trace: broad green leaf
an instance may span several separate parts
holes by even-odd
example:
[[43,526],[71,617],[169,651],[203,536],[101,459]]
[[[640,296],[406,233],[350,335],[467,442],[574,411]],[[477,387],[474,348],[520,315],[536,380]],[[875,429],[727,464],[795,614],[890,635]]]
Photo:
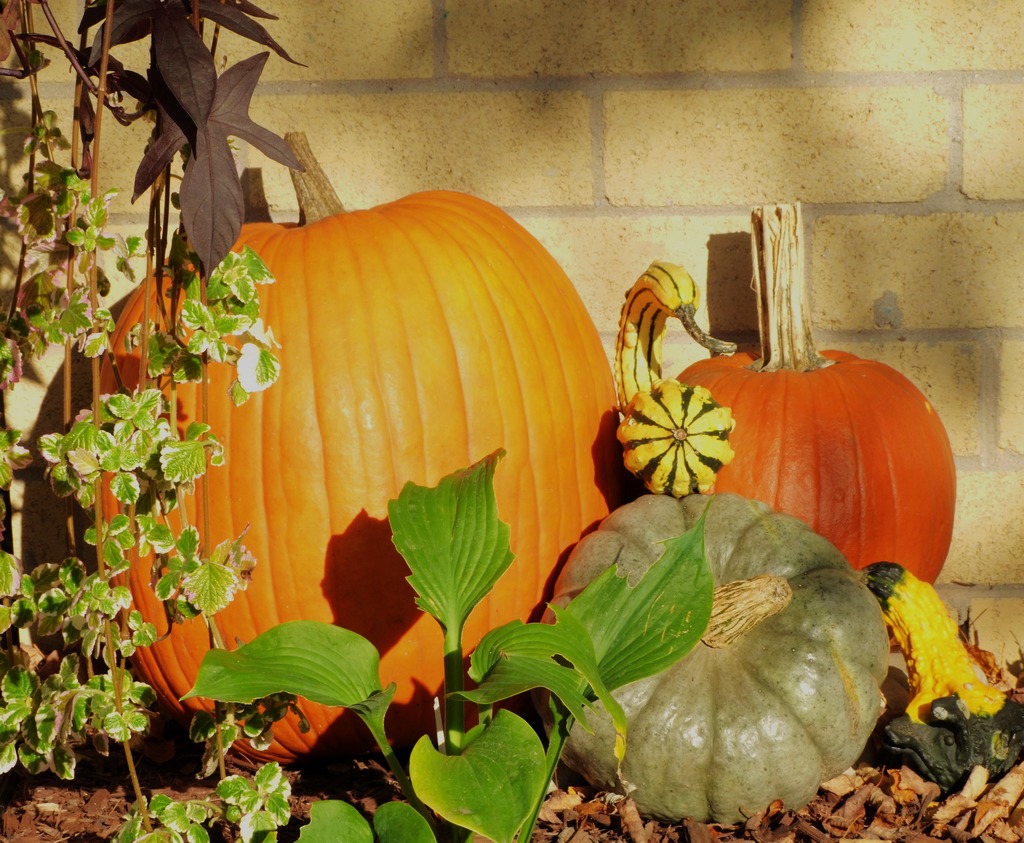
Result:
[[[297,843],[374,843],[374,837],[369,824],[354,806],[339,800],[321,800],[312,804],[310,811],[310,822],[302,828]],[[416,843],[415,838],[408,843]]]
[[467,735],[468,743],[461,755],[444,755],[435,748],[428,737],[421,738],[413,748],[409,762],[409,772],[419,798],[447,821],[483,835],[496,843],[512,843],[531,811],[535,801],[547,783],[547,775],[544,748],[533,728],[521,718],[505,710],[499,710],[487,727],[478,727]]
[[607,688],[612,690],[665,669],[687,654],[704,634],[710,618],[714,585],[704,548],[705,511],[695,526],[680,537],[665,540],[663,554],[632,587],[613,566],[587,586],[565,609],[565,613],[577,619],[590,634],[599,663],[601,676]]
[[417,593],[417,605],[438,620],[445,630],[461,630],[473,609],[490,591],[514,559],[509,546],[510,527],[499,520],[492,480],[495,469],[504,452],[499,450],[472,466],[443,478],[436,487],[429,488],[407,483],[396,500],[389,501],[388,510],[394,544],[405,559],[412,573],[408,580]]
[[392,801],[379,806],[374,814],[373,826],[380,843],[436,843],[436,839],[425,818],[412,806],[404,802]]
[[360,635],[328,623],[302,620],[292,621],[273,627],[234,651],[212,650],[206,653],[200,666],[195,684],[185,697],[201,696],[228,702],[245,703],[281,692],[296,694],[315,702],[331,706],[352,707],[383,693],[379,676],[379,654],[372,644]]
[[466,698],[479,703],[497,702],[518,689],[524,691],[539,687],[546,688],[560,699],[570,713],[587,728],[584,704],[596,697],[601,700],[612,719],[621,743],[625,740],[627,724],[624,712],[606,685],[588,632],[575,617],[553,606],[555,624],[513,621],[486,634],[472,655],[469,676],[480,685],[476,690],[466,693]]

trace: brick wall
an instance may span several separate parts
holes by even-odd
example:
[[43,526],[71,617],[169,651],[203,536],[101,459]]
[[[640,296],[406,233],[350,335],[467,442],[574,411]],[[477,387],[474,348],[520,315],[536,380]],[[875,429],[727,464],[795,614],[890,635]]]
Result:
[[[268,28],[304,67],[271,57],[252,116],[279,133],[301,127],[350,208],[369,206],[416,190],[445,187],[475,193],[506,208],[548,246],[577,285],[610,349],[622,294],[655,257],[685,264],[707,293],[711,323],[720,333],[750,328],[748,218],[754,203],[803,201],[818,343],[881,359],[906,373],[927,393],[947,425],[957,459],[960,488],[954,542],[941,585],[945,599],[972,615],[983,644],[1016,661],[1024,628],[1024,297],[1020,293],[1024,262],[1024,16],[1022,3],[984,0],[728,0],[385,0],[261,0],[260,5],[282,17]],[[295,217],[288,174],[243,145],[242,165],[262,168],[271,210],[278,221]],[[123,141],[133,155],[108,155],[110,181],[127,185],[146,130],[140,126]],[[40,371],[19,395],[20,423],[30,428],[46,378],[58,363]],[[667,348],[667,371],[677,370],[702,352],[676,335]],[[60,97],[67,89],[66,74],[55,69],[44,76],[43,96]],[[255,49],[225,36],[221,55],[231,64]],[[138,210],[119,199],[117,220],[128,228],[139,221]],[[20,105],[0,87],[5,122]],[[77,3],[57,3],[71,19]]]

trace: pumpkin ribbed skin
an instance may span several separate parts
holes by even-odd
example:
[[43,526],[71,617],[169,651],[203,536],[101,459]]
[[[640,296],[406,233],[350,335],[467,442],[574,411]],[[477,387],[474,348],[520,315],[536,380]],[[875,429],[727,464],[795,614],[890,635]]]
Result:
[[[876,601],[835,547],[790,516],[774,513],[765,505],[732,494],[678,498],[649,494],[616,510],[574,549],[556,583],[554,603],[564,604],[615,561],[627,574],[640,574],[660,557],[663,541],[692,527],[712,500],[705,526],[705,545],[716,586],[769,573],[787,579],[794,595],[784,610],[766,619],[726,648],[713,648],[701,643],[672,668],[614,691],[629,721],[621,778],[637,788],[630,793],[642,815],[674,822],[688,816],[701,821],[738,822],[780,798],[791,809],[803,805],[815,794],[820,783],[853,763],[861,752],[879,715],[880,685],[887,672],[889,644],[885,624]],[[613,726],[602,709],[591,720],[592,736],[577,724],[570,733],[563,760],[597,787],[617,789]]]
[[[266,224],[246,225],[240,238],[266,261],[278,281],[260,290],[263,317],[281,345],[282,374],[279,382],[238,409],[230,407],[226,367],[211,366],[209,423],[226,448],[227,466],[210,470],[212,528],[207,547],[248,530],[244,542],[258,560],[251,584],[217,619],[229,647],[283,621],[301,618],[335,622],[369,637],[382,653],[381,680],[399,685],[388,726],[394,742],[405,745],[433,729],[432,701],[443,682],[441,636],[435,622],[415,608],[406,566],[391,543],[385,505],[409,481],[428,485],[502,446],[508,453],[494,477],[499,513],[511,526],[515,565],[467,623],[467,651],[489,627],[534,613],[566,551],[620,500],[621,470],[613,385],[601,341],[569,279],[539,243],[505,213],[478,198],[432,191],[369,210],[336,215],[300,228]],[[135,657],[134,666],[172,711],[183,712],[178,698],[190,688],[208,643],[204,626],[192,621]],[[356,717],[304,704],[313,731],[302,735],[291,720],[277,727],[271,758],[356,751],[372,744]],[[149,565],[145,560],[131,571],[130,589],[145,615],[163,632],[166,625],[151,593]],[[120,319],[114,347],[142,313],[143,298],[137,293]],[[177,394],[182,424],[196,417],[196,390],[186,385]],[[137,378],[137,360],[120,357],[128,383]]]
[[881,560],[896,561],[925,581],[934,582],[942,567],[951,542],[956,496],[955,464],[947,433],[930,402],[907,378],[890,367],[843,352],[825,350],[824,355],[836,364],[804,373],[786,369],[760,373],[747,368],[754,360],[749,354],[714,358],[693,364],[678,376],[681,382],[706,386],[719,404],[730,407],[737,424],[729,438],[736,457],[717,476],[715,491],[741,494],[798,517],[836,545],[857,569]]

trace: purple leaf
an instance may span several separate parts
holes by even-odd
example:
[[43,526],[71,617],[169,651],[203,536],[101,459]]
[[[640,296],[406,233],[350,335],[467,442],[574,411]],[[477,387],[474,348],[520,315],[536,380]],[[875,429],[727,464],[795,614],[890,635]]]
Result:
[[152,39],[155,62],[167,87],[195,124],[200,125],[205,122],[212,106],[217,79],[214,61],[209,49],[193,28],[189,20],[178,10],[173,11],[165,7],[153,16],[153,34]]
[[218,80],[214,106],[207,123],[216,125],[225,136],[230,135],[238,137],[250,143],[273,160],[291,168],[302,167],[287,143],[273,133],[257,124],[249,117],[248,112],[253,92],[269,54],[265,52],[253,56],[236,64],[224,71]]
[[[150,19],[156,14],[164,10],[165,4],[160,0],[120,0],[115,7],[111,29],[111,46],[136,41],[148,34],[150,30]],[[103,23],[105,16],[105,6],[92,6],[84,12],[79,27],[79,33],[84,32],[93,25]],[[94,38],[89,61],[90,66],[98,62],[102,53],[103,37],[102,25]],[[179,4],[180,11],[184,13],[184,4]]]
[[216,131],[205,131],[201,129],[198,134],[196,146],[185,172],[180,191],[183,223],[192,245],[208,272],[217,266],[229,252],[240,234],[244,210],[244,198],[233,156],[225,136]]
[[0,62],[7,59],[12,49],[12,44],[10,34],[17,28],[19,0],[11,0],[4,7],[0,15]]
[[270,35],[264,27],[252,20],[244,14],[277,20],[275,16],[267,14],[250,3],[237,1],[232,4],[222,3],[217,0],[200,0],[199,4],[200,12],[203,16],[246,38],[271,49],[284,59],[295,64],[301,64],[293,59]]
[[158,124],[161,128],[160,133],[148,147],[136,172],[132,199],[132,203],[154,183],[170,162],[177,151],[188,142],[186,136],[179,125],[171,118],[163,107],[158,102]]
[[251,143],[270,157],[287,166],[300,167],[299,163],[285,142],[250,119],[248,112],[253,92],[270,53],[263,52],[242,61],[224,71],[217,81],[213,104],[205,123],[197,126],[194,154],[186,170],[181,190],[182,218],[190,240],[207,270],[215,267],[231,249],[240,234],[244,207],[242,188],[228,140],[228,136],[237,136]]

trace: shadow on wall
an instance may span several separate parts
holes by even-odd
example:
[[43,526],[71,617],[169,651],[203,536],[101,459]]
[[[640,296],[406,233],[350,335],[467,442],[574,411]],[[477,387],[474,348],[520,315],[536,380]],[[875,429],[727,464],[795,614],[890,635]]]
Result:
[[756,297],[752,288],[753,266],[751,247],[751,236],[749,232],[732,232],[711,235],[708,240],[707,283],[705,293],[710,333],[716,337],[736,342],[741,350],[759,354],[758,321]]

